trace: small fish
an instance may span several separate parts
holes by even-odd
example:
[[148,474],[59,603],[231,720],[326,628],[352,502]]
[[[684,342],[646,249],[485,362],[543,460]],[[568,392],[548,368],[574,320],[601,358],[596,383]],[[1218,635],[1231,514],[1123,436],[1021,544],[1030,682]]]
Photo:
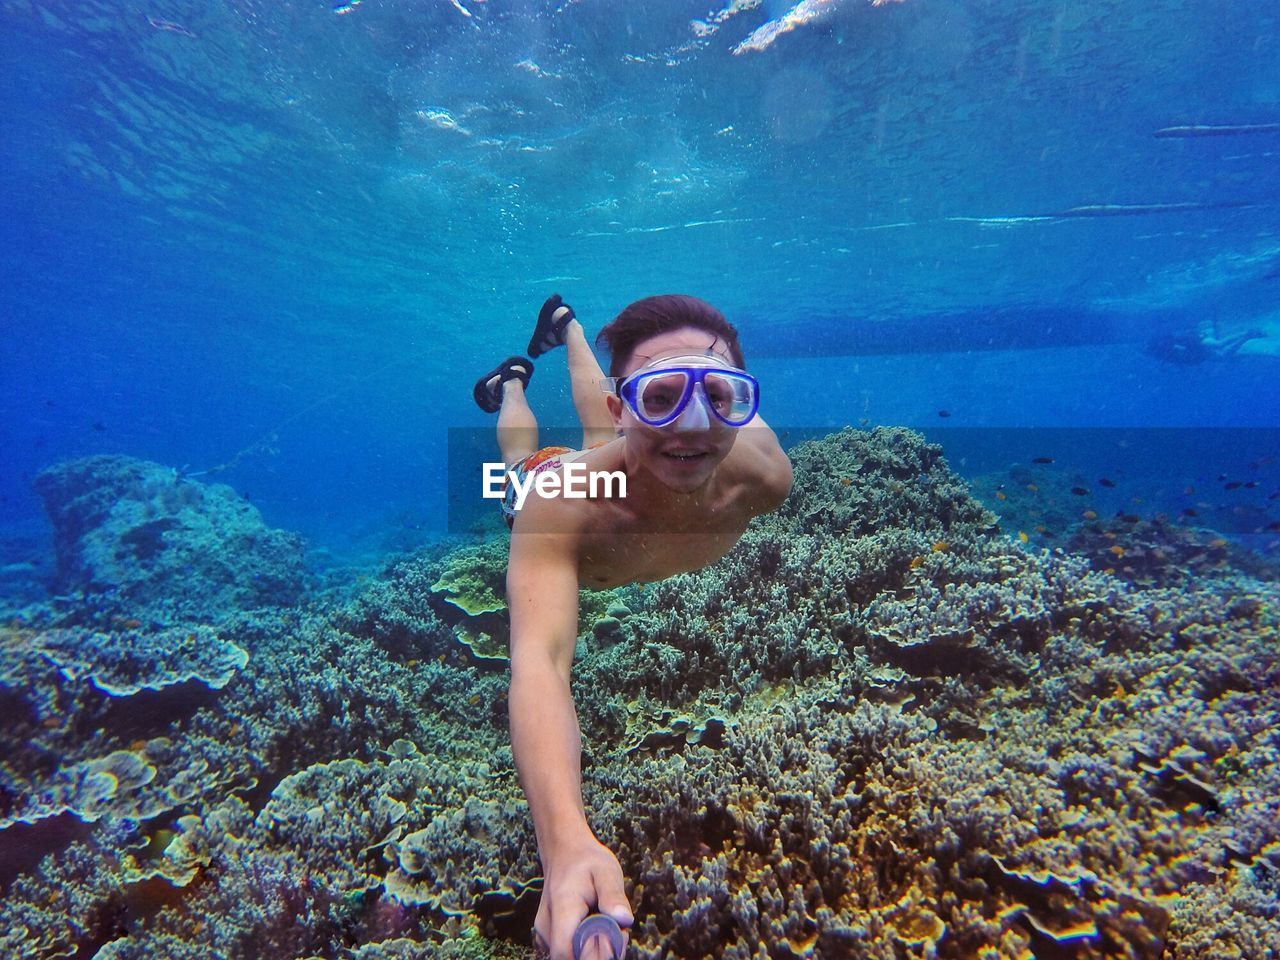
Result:
[[840,477],[840,484],[846,487],[851,486],[852,480],[848,477]]
[[98,432],[104,432],[108,429],[103,421],[99,420],[100,421],[95,421],[92,425],[92,429]]
[[1194,518],[1199,516],[1196,510],[1192,508],[1185,508],[1182,512],[1183,516]]
[[1115,482],[1109,479],[1104,477],[1105,478],[1099,478],[1098,481],[1099,485],[1108,488],[1113,488],[1116,486]]
[[938,553],[939,552],[944,552],[949,549],[949,542],[939,540],[933,543],[931,547],[932,552]]
[[952,415],[950,411],[945,409],[937,410],[937,415],[942,418],[947,418]]
[[1118,519],[1126,523],[1133,524],[1139,523],[1141,520],[1141,516],[1134,514],[1128,514],[1122,513],[1117,515]]
[[1055,462],[1053,457],[1041,456],[1032,458],[1031,462],[1034,464],[1039,464],[1043,465],[1047,464],[1051,464]]
[[1002,491],[996,491],[995,495],[997,499],[1003,501],[1007,499],[1006,494]]
[[1026,489],[1032,492],[1037,492],[1039,488],[1035,483],[1029,483],[1026,485]]
[[1025,531],[1019,530],[1018,533],[1018,539],[1023,543],[1029,542],[1029,535]]
[[1071,488],[1070,492],[1074,495],[1079,496],[1086,496],[1090,494],[1090,491],[1086,488],[1077,486]]
[[1188,495],[1193,495],[1196,491],[1196,487],[1189,485],[1185,487],[1183,492]]
[[1083,519],[1092,521],[1097,519],[1098,515],[1095,511],[1091,510],[1084,510],[1081,515]]
[[1118,558],[1124,556],[1126,551],[1123,546],[1116,544],[1109,547],[1109,552]]
[[1225,490],[1232,490],[1239,489],[1243,484],[1239,481],[1230,481],[1223,485]]
[[332,7],[333,12],[338,15],[345,15],[351,13],[355,8],[359,6],[362,0],[350,0],[350,2],[341,2],[341,0],[335,0]]
[[1260,529],[1265,532],[1276,533],[1280,533],[1280,520],[1269,524]]
[[1225,548],[1228,544],[1228,540],[1221,538],[1216,538],[1208,543],[1209,548],[1220,549]]
[[909,564],[909,569],[915,570],[924,564],[924,556],[914,556]]
[[1280,498],[1280,490],[1276,490],[1268,496],[1268,500],[1274,500]]
[[1243,483],[1243,487],[1246,489],[1252,489],[1257,487],[1257,481],[1250,480]]

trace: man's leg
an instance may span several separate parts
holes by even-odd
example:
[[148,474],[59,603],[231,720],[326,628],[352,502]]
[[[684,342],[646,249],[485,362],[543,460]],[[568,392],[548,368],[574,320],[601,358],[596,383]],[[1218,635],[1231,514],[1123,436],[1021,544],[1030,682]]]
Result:
[[513,377],[502,383],[503,396],[497,426],[497,437],[503,461],[509,467],[536,451],[538,447],[538,424],[526,398],[523,382]]
[[581,323],[575,319],[570,321],[565,330],[572,394],[575,406],[583,431],[582,448],[615,439],[616,433],[601,385],[604,373],[588,343]]

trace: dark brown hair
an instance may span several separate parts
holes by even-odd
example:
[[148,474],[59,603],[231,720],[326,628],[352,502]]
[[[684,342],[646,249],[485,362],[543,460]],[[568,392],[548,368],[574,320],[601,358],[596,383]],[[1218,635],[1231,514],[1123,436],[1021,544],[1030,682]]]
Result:
[[595,342],[609,351],[611,357],[609,375],[620,377],[632,359],[637,345],[650,338],[672,330],[687,327],[705,331],[724,343],[730,360],[741,369],[745,366],[737,331],[716,308],[697,297],[675,294],[648,297],[630,304],[611,322],[600,331]]

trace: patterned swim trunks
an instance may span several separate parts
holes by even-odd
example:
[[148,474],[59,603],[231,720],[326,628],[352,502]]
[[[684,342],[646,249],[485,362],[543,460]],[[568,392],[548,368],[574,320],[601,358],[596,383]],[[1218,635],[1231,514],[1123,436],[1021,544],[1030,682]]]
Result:
[[[537,475],[548,470],[557,470],[566,463],[578,460],[592,450],[605,445],[606,441],[589,446],[584,451],[565,446],[550,446],[539,449],[508,468],[509,473],[514,473],[523,488],[528,482],[528,477]],[[513,526],[516,514],[515,505],[516,491],[508,476],[504,483],[504,495],[500,503],[501,508],[509,528]]]
[[[538,450],[522,459],[508,469],[517,477],[522,487],[528,482],[527,477],[536,475],[546,470],[557,470],[564,464],[564,454],[580,452],[565,446],[549,446]],[[513,526],[516,514],[515,504],[516,494],[515,487],[507,477],[504,496],[500,502],[501,508],[509,528]]]

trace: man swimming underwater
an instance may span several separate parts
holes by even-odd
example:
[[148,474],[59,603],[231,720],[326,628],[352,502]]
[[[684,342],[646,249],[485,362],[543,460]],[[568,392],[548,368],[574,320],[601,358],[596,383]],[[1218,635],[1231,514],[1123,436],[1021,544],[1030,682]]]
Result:
[[629,927],[632,918],[617,857],[597,840],[588,825],[581,789],[581,738],[570,690],[570,675],[578,630],[578,591],[658,580],[716,563],[738,541],[751,518],[779,507],[791,488],[792,468],[773,431],[758,417],[758,382],[745,371],[737,333],[719,311],[695,297],[671,295],[646,298],[628,306],[598,336],[611,354],[610,377],[605,377],[572,310],[556,294],[543,305],[528,352],[533,357],[566,344],[573,398],[583,431],[580,450],[538,449],[537,423],[524,394],[534,367],[530,358],[511,357],[476,383],[475,398],[485,411],[499,411],[498,438],[504,461],[519,477],[581,460],[588,471],[623,472],[627,496],[587,498],[529,496],[518,513],[507,507],[513,530],[506,578],[511,624],[510,729],[518,773],[531,809],[545,881],[535,925],[536,936],[554,960],[568,960],[574,929],[593,908]]

